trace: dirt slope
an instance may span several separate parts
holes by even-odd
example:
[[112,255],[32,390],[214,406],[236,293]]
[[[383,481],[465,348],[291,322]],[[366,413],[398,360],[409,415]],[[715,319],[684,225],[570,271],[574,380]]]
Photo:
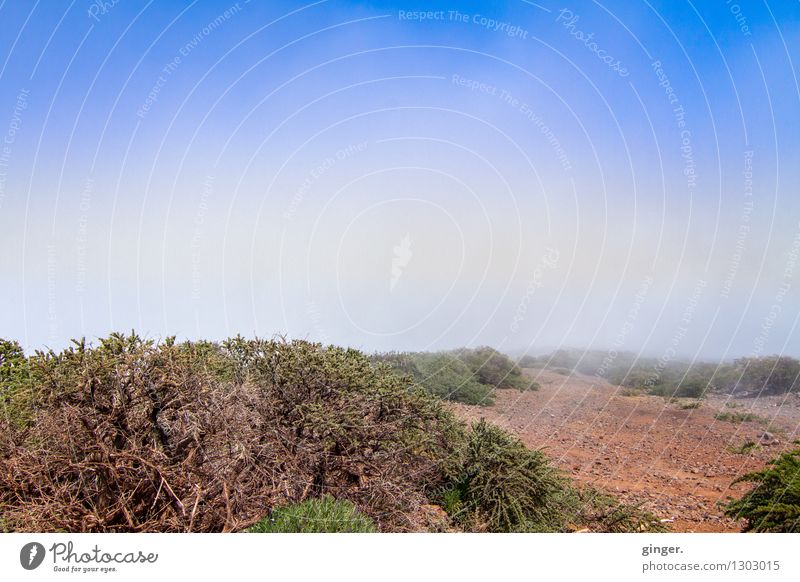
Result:
[[[517,434],[529,447],[543,447],[557,465],[577,480],[614,494],[630,502],[640,502],[659,517],[668,520],[671,531],[725,532],[739,531],[741,524],[724,517],[718,504],[739,495],[748,488],[747,484],[730,485],[737,476],[763,467],[766,461],[791,446],[798,433],[800,417],[800,399],[796,396],[730,400],[725,397],[712,397],[696,409],[681,409],[689,400],[670,403],[658,396],[623,396],[623,390],[597,378],[578,375],[568,376],[543,370],[527,370],[541,385],[540,391],[523,393],[511,390],[499,390],[494,407],[482,407],[452,404],[453,410],[462,418],[474,420],[484,417]],[[717,412],[753,412],[764,421],[731,422],[714,419]],[[732,451],[749,440],[760,444],[746,455]]]

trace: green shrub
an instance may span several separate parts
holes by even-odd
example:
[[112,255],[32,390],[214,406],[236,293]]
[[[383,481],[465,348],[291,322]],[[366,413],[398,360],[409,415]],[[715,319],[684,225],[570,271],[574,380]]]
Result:
[[538,388],[537,384],[530,379],[525,377],[520,367],[507,356],[490,347],[482,347],[474,349],[460,349],[457,354],[477,377],[480,383],[500,389],[534,390]]
[[474,425],[459,449],[451,466],[446,487],[436,500],[458,525],[468,531],[507,532],[562,532],[588,529],[592,531],[613,532],[664,531],[664,527],[654,516],[638,507],[622,503],[613,497],[591,489],[577,489],[561,473],[551,466],[546,456],[540,450],[530,450],[519,440],[500,428],[482,420]]
[[644,532],[654,533],[666,531],[666,527],[651,513],[642,509],[640,505],[634,505],[621,502],[614,497],[588,487],[581,489],[571,489],[566,491],[564,503],[567,512],[571,514],[569,518],[570,522],[594,532],[619,533]]
[[558,494],[566,484],[541,451],[527,449],[522,442],[499,428],[482,420],[474,424],[458,454],[458,458],[451,470],[450,483],[444,503],[454,519],[468,528],[493,532],[538,531],[560,531],[564,525],[558,506]]
[[538,384],[524,374],[521,368],[505,355],[491,348],[484,347],[475,349],[463,349],[450,352],[418,353],[413,352],[378,354],[372,357],[374,361],[386,363],[399,373],[410,377],[427,391],[440,398],[470,404],[491,405],[494,401],[494,389],[535,390],[539,388]]
[[431,354],[420,354],[417,358],[417,366],[420,374],[419,383],[431,393],[441,398],[471,404],[477,404],[488,405],[494,403],[494,387],[480,383],[474,374],[463,361],[450,354],[444,353],[435,353]]
[[370,518],[358,511],[354,505],[347,501],[339,501],[329,496],[318,499],[309,499],[300,503],[279,507],[273,510],[270,516],[260,521],[251,527],[247,531],[251,533],[372,533],[378,531],[374,523]]
[[750,482],[756,484],[754,488],[738,500],[731,501],[726,508],[726,515],[737,519],[743,518],[747,521],[743,531],[764,532],[800,532],[800,448],[783,454],[776,459],[768,463],[768,467],[760,471],[746,474],[734,482]]
[[32,388],[29,365],[22,349],[18,343],[0,338],[0,415],[13,425],[23,427],[31,421],[34,394]]
[[759,421],[759,422],[764,420],[756,414],[744,412],[720,412],[715,414],[715,419],[735,423],[750,422]]
[[726,386],[731,392],[738,391],[751,391],[763,394],[780,394],[800,391],[800,361],[794,358],[778,355],[773,356],[742,358],[735,360],[727,379]]
[[728,447],[731,452],[737,454],[747,454],[760,447],[756,442],[749,440],[736,447],[732,446]]

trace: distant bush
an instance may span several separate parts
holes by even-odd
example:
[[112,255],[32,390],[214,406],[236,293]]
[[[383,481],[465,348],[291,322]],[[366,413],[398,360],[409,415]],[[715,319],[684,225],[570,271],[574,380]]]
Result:
[[424,352],[416,353],[398,353],[382,354],[372,357],[375,361],[387,364],[399,374],[407,376],[431,394],[439,398],[468,404],[491,405],[494,401],[494,387],[481,384],[466,364],[454,354],[447,352],[428,353]]
[[536,368],[543,367],[544,363],[540,358],[533,356],[529,355],[525,355],[519,359],[517,363],[519,367],[524,368]]
[[459,350],[457,354],[473,372],[477,377],[480,383],[488,386],[492,386],[501,389],[516,389],[522,391],[530,389],[537,389],[538,385],[530,379],[525,377],[520,367],[507,356],[490,347],[479,347],[481,348]]
[[742,358],[735,360],[731,370],[729,370],[725,388],[732,392],[754,392],[766,395],[800,391],[800,363],[797,359],[785,356],[768,356],[766,357]]
[[728,422],[737,423],[758,421],[762,421],[763,419],[757,415],[752,413],[738,412],[720,412],[715,414],[715,419]]
[[800,448],[781,455],[776,459],[768,463],[768,467],[760,471],[746,474],[734,482],[749,482],[757,484],[740,499],[730,502],[726,508],[726,514],[730,517],[737,519],[743,518],[747,521],[743,531],[762,532],[783,532],[796,533],[800,532]]
[[760,447],[756,442],[749,440],[741,444],[740,446],[736,447],[731,446],[729,449],[732,452],[736,454],[747,454]]
[[537,383],[523,374],[522,369],[506,356],[491,348],[464,349],[446,352],[397,352],[373,355],[374,361],[386,363],[399,373],[410,377],[430,393],[440,398],[470,404],[491,405],[494,401],[494,389],[535,390],[539,387]]
[[310,499],[299,503],[276,508],[272,511],[271,515],[258,522],[246,531],[252,533],[370,533],[378,531],[371,519],[359,512],[353,504],[347,501],[338,501],[329,496],[318,499]]

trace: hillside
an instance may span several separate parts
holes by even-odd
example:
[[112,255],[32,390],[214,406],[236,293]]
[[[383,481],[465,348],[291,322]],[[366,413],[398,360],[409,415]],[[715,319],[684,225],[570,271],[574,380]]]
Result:
[[[741,524],[725,517],[719,503],[741,495],[749,487],[743,484],[731,485],[735,478],[749,471],[760,469],[781,451],[791,449],[800,424],[800,396],[794,395],[731,399],[726,396],[713,395],[694,408],[696,401],[685,399],[672,402],[656,396],[626,396],[627,391],[602,379],[574,373],[570,375],[538,369],[525,369],[526,373],[542,387],[535,392],[498,391],[494,407],[476,407],[453,403],[448,406],[462,419],[484,418],[516,434],[529,446],[543,447],[554,463],[578,481],[618,496],[627,502],[640,503],[659,518],[667,520],[672,531],[722,532],[741,530]],[[757,416],[753,420],[737,422],[737,415],[749,414]]]

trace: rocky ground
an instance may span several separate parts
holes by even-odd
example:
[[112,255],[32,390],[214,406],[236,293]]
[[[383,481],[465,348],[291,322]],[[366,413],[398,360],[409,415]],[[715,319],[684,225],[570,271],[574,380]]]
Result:
[[[792,441],[800,437],[800,396],[731,399],[715,394],[693,409],[694,401],[685,399],[669,402],[661,397],[637,395],[597,378],[575,374],[567,375],[541,370],[525,370],[541,384],[540,391],[522,393],[511,390],[499,390],[495,406],[483,407],[453,404],[452,408],[461,418],[476,419],[483,417],[517,434],[528,446],[543,448],[557,465],[577,480],[614,494],[627,501],[640,503],[667,523],[672,532],[731,532],[740,530],[741,524],[725,517],[719,505],[732,497],[739,497],[750,485],[731,483],[738,475],[761,468],[781,451],[792,447]],[[758,417],[749,421],[715,419],[717,413],[753,414]],[[743,447],[750,441],[756,446]]]

